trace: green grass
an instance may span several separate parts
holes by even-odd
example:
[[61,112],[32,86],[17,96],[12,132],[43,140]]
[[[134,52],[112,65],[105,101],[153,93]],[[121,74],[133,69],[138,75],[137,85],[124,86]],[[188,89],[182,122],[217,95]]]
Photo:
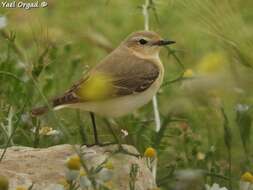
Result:
[[[252,0],[226,1],[209,0],[175,1],[157,0],[155,5],[157,17],[150,8],[150,29],[157,31],[161,35],[177,42],[173,50],[185,68],[193,70],[193,79],[182,80],[163,86],[158,95],[158,99],[163,127],[160,133],[156,133],[151,103],[135,113],[116,120],[117,126],[113,126],[114,130],[120,135],[120,129],[125,129],[130,133],[122,142],[135,145],[142,154],[149,145],[155,147],[158,152],[158,175],[157,182],[164,189],[170,189],[172,184],[174,171],[181,169],[200,169],[213,174],[205,178],[206,182],[216,182],[229,187],[231,180],[233,188],[237,188],[240,175],[246,171],[252,171],[252,131],[253,77],[252,73],[253,63],[252,51],[253,47]],[[75,81],[82,76],[82,71],[98,63],[111,49],[116,47],[128,34],[134,31],[144,29],[143,16],[140,7],[145,1],[118,1],[114,0],[74,1],[49,1],[49,8],[27,11],[20,9],[8,9],[0,8],[0,14],[7,16],[8,24],[6,28],[0,31],[0,114],[0,147],[5,147],[12,132],[15,132],[9,144],[43,147],[51,146],[55,144],[68,143],[73,144],[93,141],[89,114],[68,109],[52,112],[38,119],[31,118],[29,114],[32,107],[48,103],[46,100],[61,94]],[[165,49],[161,52],[161,57],[166,69],[165,81],[175,80],[183,71],[175,57]],[[31,131],[35,127],[44,127],[47,126],[63,131],[57,138],[44,136],[39,138]],[[112,141],[113,137],[107,128],[103,118],[98,118],[100,138],[105,141]],[[236,110],[238,104],[249,105],[249,110]],[[215,177],[216,174],[228,177],[229,181],[219,177]],[[205,155],[204,159],[197,159],[200,153]],[[231,154],[231,169],[228,163]],[[9,126],[8,131],[2,126]]]

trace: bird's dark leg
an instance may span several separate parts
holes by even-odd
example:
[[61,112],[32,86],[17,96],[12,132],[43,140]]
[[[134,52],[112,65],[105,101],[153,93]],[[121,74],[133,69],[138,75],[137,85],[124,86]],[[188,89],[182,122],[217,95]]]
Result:
[[93,112],[90,112],[91,119],[93,128],[94,142],[95,145],[99,145],[98,134],[96,126],[95,116]]
[[114,144],[116,143],[100,143],[98,137],[98,133],[96,125],[95,116],[93,112],[90,112],[91,119],[93,128],[94,139],[94,143],[86,146],[90,147],[96,145],[101,146],[105,146]]

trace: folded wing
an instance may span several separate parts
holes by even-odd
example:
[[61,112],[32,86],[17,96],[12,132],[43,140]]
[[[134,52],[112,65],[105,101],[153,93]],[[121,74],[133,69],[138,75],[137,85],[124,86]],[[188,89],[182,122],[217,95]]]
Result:
[[69,90],[62,96],[54,99],[53,102],[53,106],[78,103],[83,102],[98,101],[125,96],[137,93],[141,93],[149,88],[159,76],[159,69],[157,65],[152,61],[144,59],[141,59],[135,56],[131,56],[122,54],[119,56],[111,54],[100,64],[90,71],[88,75],[77,83]]

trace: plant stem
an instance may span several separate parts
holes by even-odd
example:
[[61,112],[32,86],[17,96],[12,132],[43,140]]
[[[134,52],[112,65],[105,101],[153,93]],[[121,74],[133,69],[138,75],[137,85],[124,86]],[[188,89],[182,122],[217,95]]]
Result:
[[[155,120],[156,132],[160,132],[159,131],[161,127],[161,123],[159,111],[157,100],[156,94],[152,99],[152,103],[153,107],[154,115]],[[148,10],[150,7],[150,0],[145,0],[145,2],[142,6],[142,10],[144,18],[144,28],[147,32],[149,29],[149,14]],[[155,163],[153,163],[152,168],[152,174],[155,180],[156,180],[157,166],[157,161],[158,163],[157,157]]]
[[142,8],[144,19],[144,29],[148,31],[149,29],[149,15],[148,10],[150,5],[150,1],[149,0],[145,0],[145,4],[143,4]]
[[[14,135],[16,131],[21,120],[21,114],[18,118],[18,119],[12,132],[10,136],[11,137],[9,137],[3,152],[2,153],[0,159],[0,164],[3,159],[6,153],[8,147],[11,142]],[[29,97],[27,97],[27,99],[24,104],[20,112],[20,113],[24,113],[23,112],[29,100]]]
[[[161,123],[159,111],[157,100],[157,98],[155,95],[152,100],[153,109],[154,113],[155,122],[156,126],[156,132],[158,132],[159,131],[161,127]],[[148,10],[150,7],[150,0],[145,0],[145,2],[142,6],[142,11],[144,18],[144,28],[147,32],[149,29],[149,14]]]
[[232,190],[232,178],[231,180],[232,174],[232,162],[231,145],[232,137],[229,125],[229,121],[227,116],[223,107],[219,108],[221,109],[221,113],[224,119],[224,125],[223,123],[224,131],[224,139],[225,143],[228,153],[228,162],[229,166],[228,170],[229,174],[229,184],[230,190]]

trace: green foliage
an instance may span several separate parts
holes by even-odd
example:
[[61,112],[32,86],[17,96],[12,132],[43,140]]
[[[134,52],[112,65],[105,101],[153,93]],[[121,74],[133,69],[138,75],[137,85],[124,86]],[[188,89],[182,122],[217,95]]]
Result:
[[250,150],[249,146],[251,142],[251,133],[252,121],[251,110],[247,105],[243,105],[239,104],[236,110],[236,122],[239,129],[241,140],[242,141],[244,150],[246,155],[248,155],[250,154]]
[[137,180],[137,176],[139,167],[137,164],[132,164],[131,167],[129,177],[130,177],[129,184],[129,189],[131,190],[135,190],[135,184]]
[[[252,168],[252,132],[253,78],[252,72],[253,26],[252,1],[248,0],[229,1],[207,0],[181,0],[177,1],[153,0],[150,9],[150,29],[159,32],[163,37],[177,41],[175,48],[161,51],[161,58],[165,67],[165,81],[158,95],[158,99],[162,122],[161,131],[155,133],[152,108],[150,104],[131,115],[117,119],[115,123],[110,123],[111,128],[115,130],[120,142],[134,145],[142,154],[148,146],[156,148],[158,155],[158,162],[157,183],[164,189],[172,189],[175,171],[186,168],[201,169],[207,173],[206,182],[210,183],[217,182],[227,186],[229,181],[236,181],[241,173]],[[32,108],[41,105],[49,105],[50,98],[60,95],[82,76],[88,69],[96,64],[125,38],[131,32],[143,29],[143,16],[140,7],[144,1],[118,1],[95,0],[91,1],[49,1],[49,7],[30,11],[19,9],[8,9],[0,8],[0,13],[7,16],[8,26],[0,31],[0,148],[5,148],[12,144],[39,147],[46,147],[63,143],[92,143],[93,139],[89,114],[68,109],[55,112],[51,111],[46,115],[36,119],[32,118],[29,114]],[[108,129],[108,123],[98,116],[97,121],[101,141],[114,141],[115,138]],[[60,131],[59,135],[46,135],[39,131],[47,127]],[[184,78],[184,69],[192,70],[192,77]],[[248,106],[247,110],[234,109],[241,104]],[[122,138],[121,129],[128,130],[128,136]],[[9,134],[4,126],[8,126],[13,130]],[[10,124],[11,109],[13,117]]]

